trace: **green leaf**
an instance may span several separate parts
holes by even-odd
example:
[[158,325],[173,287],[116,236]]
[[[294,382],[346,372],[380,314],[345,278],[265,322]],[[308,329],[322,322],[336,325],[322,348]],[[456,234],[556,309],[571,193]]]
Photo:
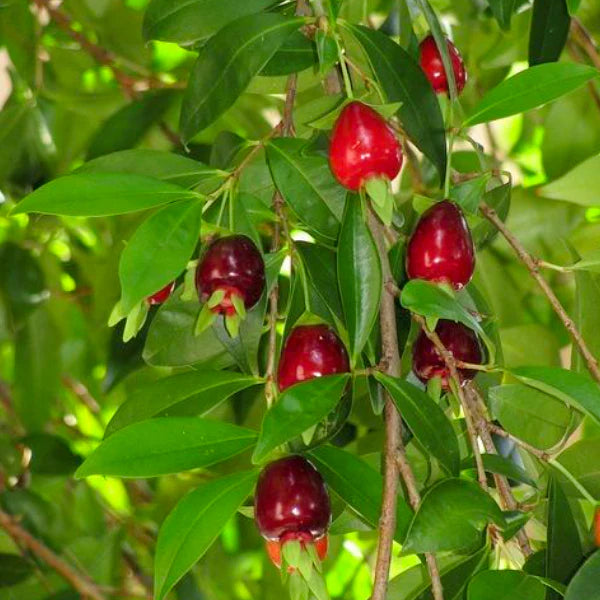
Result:
[[491,570],[481,572],[470,581],[467,594],[467,600],[512,600],[517,598],[521,600],[546,600],[546,587],[538,578],[522,571],[510,570]]
[[[497,454],[489,454],[485,453],[481,455],[485,471],[505,476],[512,480],[527,484],[535,488],[538,487],[536,481],[522,468],[509,457],[505,457]],[[473,462],[472,458],[466,458],[461,465],[461,469],[473,469]]]
[[417,146],[435,165],[442,181],[446,170],[446,153],[445,128],[438,100],[430,84],[419,65],[404,49],[383,33],[363,26],[344,23],[344,27],[353,35],[362,47],[369,61],[371,67],[389,102],[403,102],[399,112],[399,117],[407,133]]
[[[556,479],[552,478],[550,482],[547,521],[548,525],[545,576],[550,579],[566,584],[573,576],[584,557],[583,551],[579,537],[577,524],[568,500],[560,484]],[[547,600],[559,600],[562,595],[552,590],[548,592]]]
[[[501,220],[506,221],[510,208],[512,187],[510,183],[498,186],[486,192],[483,197],[483,201],[494,209]],[[491,242],[498,234],[498,229],[486,219],[484,219],[471,229],[472,237],[477,248],[480,249]]]
[[490,407],[493,414],[507,431],[522,440],[540,449],[548,449],[557,445],[565,436],[571,422],[571,413],[567,406],[546,393],[518,384],[511,384],[491,388],[489,392]]
[[503,30],[509,30],[511,25],[511,21],[515,6],[515,0],[488,0],[488,3],[494,16]]
[[564,600],[600,600],[600,588],[598,585],[598,579],[600,571],[600,550],[592,554],[574,576],[568,586],[565,595]]
[[567,2],[567,6],[570,14],[573,15],[577,12],[581,3],[581,0],[566,0]]
[[115,173],[89,173],[83,172],[58,178],[42,186],[24,198],[13,210],[13,214],[30,212],[47,214],[71,216],[107,216],[135,212],[179,200],[198,198],[197,194],[170,183],[139,175]]
[[503,527],[505,523],[502,512],[494,500],[474,482],[458,479],[445,479],[432,487],[425,495],[418,510],[413,519],[403,546],[403,554],[446,551],[467,552],[478,546],[481,541],[481,533],[487,524],[491,522]]
[[269,143],[267,147],[267,158],[273,179],[284,199],[301,221],[321,235],[334,240],[337,236],[346,198],[346,190],[335,181],[326,159],[318,155],[307,155],[302,152],[307,143],[303,140],[288,138],[278,138]]
[[31,458],[29,464],[29,468],[31,472],[45,475],[71,475],[80,464],[81,460],[79,456],[73,453],[66,441],[57,436],[44,433],[38,433],[27,436],[21,440],[21,443],[29,448],[31,452]]
[[541,106],[575,90],[598,76],[598,70],[590,66],[573,63],[550,63],[531,67],[503,81],[487,93],[464,122],[464,126],[470,126],[518,114]]
[[359,198],[349,195],[338,243],[337,267],[339,286],[349,339],[351,360],[354,366],[370,335],[377,318],[382,287],[382,271],[377,248],[364,219]]
[[175,98],[173,91],[146,92],[142,98],[134,101],[121,108],[109,117],[100,127],[94,135],[88,147],[86,159],[90,160],[117,151],[129,149],[137,145],[153,125],[160,120]]
[[259,12],[275,3],[275,0],[249,0],[242,2],[238,0],[152,0],[148,6],[144,15],[143,34],[145,40],[161,40],[175,42],[183,46],[198,45],[202,42],[216,33],[227,24],[241,17]]
[[[383,483],[382,476],[359,457],[344,450],[331,446],[322,446],[308,452],[310,458],[324,478],[328,486],[356,513],[367,523],[376,528],[380,518]],[[399,542],[403,540],[413,515],[412,511],[402,496],[398,497],[395,539]]]
[[298,31],[292,33],[285,41],[260,72],[260,76],[281,76],[299,72],[312,66],[318,62],[318,58],[315,45],[313,42],[300,32]]
[[467,212],[473,214],[477,214],[479,205],[485,197],[487,185],[491,177],[491,173],[484,173],[484,174],[451,188],[449,194],[449,198],[457,203]]
[[236,455],[253,446],[256,440],[256,432],[219,421],[190,417],[161,417],[132,424],[116,432],[101,443],[76,472],[76,477],[80,478],[95,474],[110,475],[122,477],[152,477],[211,465]]
[[282,393],[276,403],[264,416],[260,434],[253,456],[253,462],[258,463],[265,459],[275,448],[300,435],[305,431],[322,420],[334,409],[346,387],[350,374],[339,374],[323,377],[319,377],[291,386]]
[[118,173],[139,175],[158,179],[178,185],[185,188],[192,188],[201,184],[210,186],[210,182],[218,182],[223,179],[224,172],[207,166],[202,163],[187,157],[172,153],[149,149],[129,149],[105,155],[85,163],[74,172],[77,173]]
[[203,205],[196,198],[168,205],[152,215],[137,229],[122,252],[119,267],[119,276],[122,291],[121,308],[123,312],[128,313],[139,302],[147,298],[178,277],[184,270],[199,240]]
[[530,66],[557,61],[560,57],[568,37],[571,19],[567,7],[566,0],[534,0],[529,43],[529,62]]
[[155,600],[162,600],[175,583],[200,559],[214,542],[226,524],[252,491],[258,476],[258,471],[243,471],[209,482],[184,496],[165,520],[160,530],[157,543],[155,561]]
[[384,385],[413,434],[429,453],[435,457],[450,475],[458,475],[460,464],[460,455],[458,441],[453,427],[441,408],[423,391],[411,384],[399,378],[390,377],[380,372],[375,372],[375,378]]
[[[34,573],[34,564],[19,555],[1,552],[0,555],[0,588],[13,586],[26,579]],[[10,591],[8,597],[10,597]]]
[[299,28],[305,19],[297,18],[288,18],[272,13],[245,16],[226,26],[210,39],[200,51],[196,63],[190,76],[181,111],[180,127],[184,141],[187,142],[213,122],[236,101],[238,97],[246,88],[254,76],[258,74],[291,33]]
[[[600,454],[600,438],[594,437],[592,438],[579,440],[561,452],[557,459],[560,464],[595,498],[600,499],[600,467],[598,461]],[[579,495],[578,490],[566,479],[561,478],[560,481],[566,491],[571,495]]]
[[521,367],[513,370],[512,374],[527,385],[540,390],[561,400],[573,408],[583,412],[600,424],[600,387],[586,375],[555,367]]
[[588,159],[580,164],[560,178],[546,185],[539,189],[539,193],[542,197],[567,201],[582,206],[598,206],[598,199],[594,192],[600,184],[600,155],[596,155]]
[[148,419],[157,415],[167,416],[178,415],[203,415],[210,411],[231,396],[244,389],[260,383],[259,379],[229,371],[202,370],[175,375],[137,386],[129,397],[119,408],[107,426],[105,437],[130,424]]

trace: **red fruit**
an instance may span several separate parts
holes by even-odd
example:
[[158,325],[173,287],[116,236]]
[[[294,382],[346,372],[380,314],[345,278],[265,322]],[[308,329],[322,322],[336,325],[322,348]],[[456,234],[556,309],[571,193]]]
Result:
[[217,239],[207,248],[198,265],[196,272],[196,285],[201,302],[207,302],[215,292],[223,292],[223,296],[215,306],[211,306],[212,312],[228,315],[234,315],[236,310],[233,303],[232,296],[239,296],[243,301],[245,308],[251,308],[257,303],[261,296],[265,286],[265,275],[264,262],[260,252],[252,240],[244,235],[234,235]]
[[389,180],[395,179],[400,170],[403,162],[401,147],[393,131],[377,112],[364,104],[355,101],[348,104],[342,111],[334,127],[331,140],[329,156],[330,167],[337,180],[346,188],[357,192],[370,178],[386,176]]
[[[483,360],[483,353],[477,336],[473,331],[462,324],[447,320],[439,320],[435,330],[441,341],[448,351],[459,361],[475,364],[481,364]],[[443,390],[448,390],[451,377],[447,365],[425,333],[422,330],[413,346],[413,370],[419,379],[425,383],[436,376],[441,377]],[[464,369],[458,369],[461,382],[469,381],[476,375],[476,371]]]
[[268,540],[284,543],[292,539],[300,540],[303,544],[317,540],[325,535],[330,523],[331,513],[329,496],[321,475],[309,461],[302,457],[295,455],[278,460],[267,465],[260,474],[255,494],[255,519],[261,535]]
[[597,507],[595,512],[594,523],[594,534],[595,543],[596,547],[600,548],[600,507]]
[[[435,93],[448,93],[449,89],[446,74],[440,53],[433,36],[429,35],[420,43],[420,65],[434,89]],[[458,94],[460,94],[464,88],[467,80],[467,75],[463,59],[460,53],[456,47],[450,40],[446,40],[449,54],[451,60]]]
[[147,298],[147,302],[151,305],[158,305],[164,303],[170,296],[175,288],[175,281],[173,281],[152,295]]
[[333,330],[327,325],[319,324],[298,326],[293,329],[286,342],[281,355],[278,371],[278,382],[279,390],[282,391],[296,383],[318,377],[339,373],[349,372],[350,368],[347,352],[342,342]]
[[410,279],[418,278],[441,283],[449,283],[456,289],[460,289],[470,281],[475,267],[475,252],[470,231],[460,208],[451,201],[445,200],[434,205],[422,215],[408,243],[406,263],[407,274]]

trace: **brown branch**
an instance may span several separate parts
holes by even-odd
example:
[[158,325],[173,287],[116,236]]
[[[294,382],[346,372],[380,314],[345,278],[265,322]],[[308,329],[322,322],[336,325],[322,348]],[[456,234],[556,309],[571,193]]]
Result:
[[[417,511],[421,499],[413,473],[407,458],[401,435],[401,416],[387,392],[384,413],[386,437],[385,444],[384,480],[381,515],[379,523],[379,537],[372,600],[385,600],[387,592],[392,547],[396,523],[396,512],[399,474],[403,479],[412,508]],[[369,210],[369,226],[377,247],[381,263],[383,278],[383,286],[380,307],[380,323],[382,350],[381,361],[388,375],[398,377],[401,373],[399,347],[396,321],[395,294],[388,289],[386,282],[393,281],[385,240],[384,227],[373,212]],[[432,584],[432,590],[435,600],[443,600],[442,586],[437,562],[433,554],[425,554]]]
[[98,414],[100,411],[100,407],[98,403],[90,393],[86,386],[82,383],[74,379],[68,375],[63,375],[61,378],[63,385],[77,397],[93,414]]
[[22,527],[16,519],[4,511],[0,510],[0,525],[18,545],[27,549],[33,553],[50,567],[63,578],[84,598],[92,600],[105,600],[105,596],[101,592],[97,585],[86,576],[75,569],[41,542],[35,538],[27,531]]
[[585,361],[588,370],[595,380],[600,384],[600,370],[598,361],[591,352],[574,322],[567,313],[552,289],[540,272],[538,260],[528,253],[520,242],[510,231],[492,208],[483,202],[479,207],[483,214],[501,233],[526,267],[551,304],[552,308],[564,325]]
[[578,18],[574,17],[571,21],[571,35],[576,44],[582,49],[596,68],[600,70],[600,52],[593,38]]

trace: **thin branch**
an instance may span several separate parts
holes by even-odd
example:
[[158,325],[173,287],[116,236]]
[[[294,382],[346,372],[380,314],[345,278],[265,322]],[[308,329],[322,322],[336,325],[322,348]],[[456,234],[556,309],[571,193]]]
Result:
[[98,403],[90,393],[86,386],[81,382],[74,379],[68,375],[63,375],[61,378],[64,387],[71,391],[93,414],[98,414],[100,411],[100,407]]
[[591,352],[574,322],[567,313],[552,289],[540,272],[538,260],[528,253],[519,241],[506,226],[493,209],[483,202],[479,207],[484,216],[500,231],[519,258],[524,264],[547,298],[555,312],[571,336],[574,343],[577,347],[585,362],[588,370],[595,380],[600,384],[600,370],[598,361]]
[[571,35],[575,42],[585,53],[596,68],[600,70],[600,52],[593,38],[578,18],[574,17],[571,21]]
[[24,547],[30,551],[43,561],[70,584],[82,597],[92,600],[105,600],[105,596],[101,592],[98,586],[85,575],[76,570],[41,542],[35,538],[27,531],[22,527],[16,519],[4,511],[0,510],[0,525],[18,545]]
[[[372,600],[385,600],[387,592],[392,547],[396,523],[396,512],[399,474],[402,476],[413,509],[417,510],[421,501],[414,475],[407,459],[401,435],[401,416],[387,392],[384,413],[386,434],[385,447],[384,480],[381,516],[379,523],[379,537]],[[381,263],[384,282],[380,307],[380,323],[382,346],[382,362],[388,375],[398,377],[401,373],[399,347],[396,322],[395,294],[389,291],[385,283],[392,280],[391,270],[388,258],[383,225],[371,210],[369,210],[369,226],[377,247]],[[432,590],[435,600],[443,600],[443,591],[438,567],[434,554],[425,554],[432,584]]]

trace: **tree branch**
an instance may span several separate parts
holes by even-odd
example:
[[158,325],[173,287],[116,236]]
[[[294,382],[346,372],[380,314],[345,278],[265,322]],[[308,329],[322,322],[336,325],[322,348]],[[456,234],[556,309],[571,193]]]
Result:
[[16,519],[4,511],[0,510],[0,525],[18,545],[24,547],[32,552],[62,577],[84,598],[92,600],[105,600],[105,596],[101,592],[97,585],[93,582],[85,575],[77,571],[51,550],[22,527]]
[[[399,474],[401,475],[406,486],[410,503],[414,510],[418,509],[421,500],[413,473],[407,458],[401,435],[401,416],[387,392],[384,413],[386,434],[382,509],[379,524],[379,538],[372,600],[385,600],[387,591],[391,554],[396,523],[396,512]],[[380,309],[380,324],[382,344],[382,362],[388,375],[398,377],[401,373],[395,306],[395,294],[388,290],[387,282],[393,281],[387,251],[383,225],[369,208],[369,227],[378,249],[383,275],[383,285]],[[432,590],[435,600],[443,600],[443,593],[438,566],[434,554],[425,554],[432,584]]]
[[582,49],[596,68],[600,70],[600,52],[593,38],[578,18],[574,17],[571,21],[571,35],[576,44]]
[[550,303],[554,311],[570,334],[573,341],[585,361],[588,370],[595,380],[600,384],[600,370],[598,361],[591,352],[581,334],[573,321],[569,316],[550,286],[540,273],[538,260],[528,253],[520,242],[510,231],[492,208],[483,202],[479,207],[483,214],[501,233],[526,267]]

